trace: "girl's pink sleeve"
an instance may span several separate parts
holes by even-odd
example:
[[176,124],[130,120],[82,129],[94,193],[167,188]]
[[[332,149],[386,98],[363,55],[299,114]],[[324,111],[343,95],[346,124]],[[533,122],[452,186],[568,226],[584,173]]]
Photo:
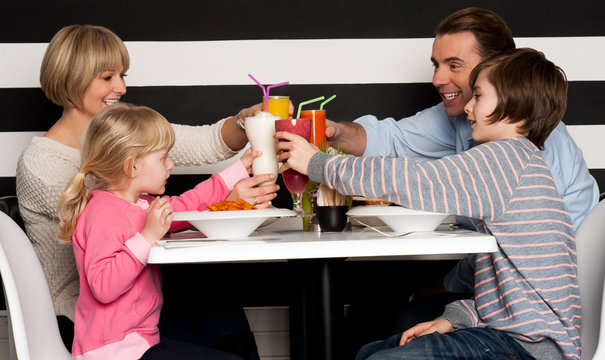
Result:
[[[205,210],[207,206],[217,202],[223,201],[231,191],[237,182],[250,176],[240,160],[238,160],[221,172],[213,174],[210,178],[198,184],[195,188],[184,193],[179,196],[168,197],[174,212],[191,211],[198,211]],[[189,225],[185,222],[173,222],[170,231],[175,230]]]

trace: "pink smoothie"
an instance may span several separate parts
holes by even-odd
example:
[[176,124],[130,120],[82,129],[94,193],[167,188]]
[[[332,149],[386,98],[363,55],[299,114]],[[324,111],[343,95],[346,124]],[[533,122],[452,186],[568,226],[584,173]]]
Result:
[[305,189],[308,182],[308,176],[291,169],[288,169],[282,173],[283,179],[285,184],[287,188],[290,193],[302,193]]
[[284,119],[275,121],[275,131],[284,131],[296,134],[304,138],[308,141],[310,140],[312,129],[312,120],[308,118],[304,118],[300,119]]
[[[275,121],[275,131],[284,131],[296,134],[304,138],[309,142],[312,131],[312,120],[307,118],[300,119],[284,119]],[[282,173],[284,182],[290,193],[294,193],[296,194],[304,192],[305,189],[308,182],[308,176],[301,174],[294,170],[289,169]]]

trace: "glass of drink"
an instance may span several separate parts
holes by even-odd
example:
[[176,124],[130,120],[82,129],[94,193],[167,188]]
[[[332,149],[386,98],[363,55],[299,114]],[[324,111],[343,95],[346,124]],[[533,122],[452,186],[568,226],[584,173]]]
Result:
[[261,156],[253,160],[252,169],[254,175],[265,174],[274,174],[274,180],[262,183],[261,185],[265,185],[275,183],[277,176],[277,172],[278,166],[274,135],[275,133],[275,120],[281,119],[267,112],[261,112],[253,116],[245,119],[245,129],[247,137],[253,150],[258,150],[262,152]]
[[[289,96],[269,96],[268,99],[269,102],[267,108],[267,112],[273,115],[278,116],[282,119],[290,119],[289,112],[289,102],[290,104]],[[265,105],[268,97],[263,97],[263,109],[265,109]]]
[[[305,190],[308,180],[308,176],[291,169],[288,169],[282,173],[283,179],[288,191],[292,194],[293,200],[293,210],[300,216],[304,215],[305,213],[302,207],[302,194]],[[312,120],[308,118],[302,118],[298,119],[284,119],[275,121],[275,131],[286,131],[300,136],[309,141],[311,136],[312,128]]]
[[[325,124],[326,110],[302,110],[300,116],[302,118],[308,118],[312,119],[312,130],[310,142],[316,145],[320,150],[324,151],[326,147],[325,128]],[[318,184],[311,181],[309,181],[304,193],[303,194],[303,208],[306,212],[311,214],[309,217],[308,223],[317,225],[316,212],[317,214],[317,204]],[[305,229],[310,229],[310,226],[304,222]]]
[[325,124],[326,110],[302,110],[300,116],[302,118],[308,118],[312,119],[312,132],[310,142],[316,145],[320,149],[324,150],[326,141],[325,134]]

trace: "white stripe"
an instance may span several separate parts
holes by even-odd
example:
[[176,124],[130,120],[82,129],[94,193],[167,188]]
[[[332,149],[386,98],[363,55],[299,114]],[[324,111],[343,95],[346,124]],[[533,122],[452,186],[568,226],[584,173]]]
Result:
[[[132,59],[127,82],[129,86],[244,85],[255,84],[246,74],[250,73],[265,85],[287,81],[293,84],[355,84],[378,83],[422,83],[431,81],[432,69],[430,61],[432,38],[417,39],[353,39],[269,40],[171,42],[125,42]],[[563,68],[571,81],[592,81],[605,80],[605,67],[594,66],[594,60],[605,58],[605,37],[545,37],[539,38],[516,38],[517,45],[521,47],[532,47],[544,52],[548,58]],[[28,44],[0,44],[0,68],[5,69],[0,76],[0,88],[39,88],[39,68],[47,43]]]
[[[566,126],[569,132],[583,152],[583,153],[589,169],[605,169],[605,158],[601,155],[605,153],[605,142],[601,140],[605,137],[605,125],[577,125],[573,126]],[[22,152],[30,142],[32,137],[44,135],[44,132],[0,132],[0,153],[4,155],[0,157],[0,177],[10,177],[15,176],[15,171],[18,158]],[[222,170],[240,156],[236,156],[228,160],[213,165],[194,167],[178,167],[173,170],[173,174],[211,174]]]
[[587,162],[588,168],[595,169],[605,169],[605,148],[605,142],[603,141],[605,134],[605,125],[576,125],[574,126],[567,126],[568,131],[576,143],[582,150],[585,161]]
[[31,140],[34,136],[41,136],[46,132],[0,132],[0,153],[3,154],[0,158],[0,177],[15,177],[16,169],[18,159],[23,150],[30,144]]

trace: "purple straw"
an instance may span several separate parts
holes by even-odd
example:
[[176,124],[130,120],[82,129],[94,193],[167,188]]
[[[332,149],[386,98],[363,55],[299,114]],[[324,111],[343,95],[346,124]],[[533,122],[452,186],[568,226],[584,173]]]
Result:
[[268,86],[267,89],[265,96],[266,96],[265,109],[264,111],[267,112],[268,108],[269,97],[270,89],[274,87],[277,87],[290,84],[289,83],[288,81],[286,82],[284,82]]
[[286,82],[278,83],[279,84],[270,85],[267,87],[267,91],[266,95],[267,97],[269,96],[269,92],[271,88],[277,87],[285,85],[288,85],[289,83],[287,80]]
[[267,91],[263,85],[258,81],[250,74],[247,75],[256,83],[260,86],[263,92],[263,94],[266,98],[267,94]]

